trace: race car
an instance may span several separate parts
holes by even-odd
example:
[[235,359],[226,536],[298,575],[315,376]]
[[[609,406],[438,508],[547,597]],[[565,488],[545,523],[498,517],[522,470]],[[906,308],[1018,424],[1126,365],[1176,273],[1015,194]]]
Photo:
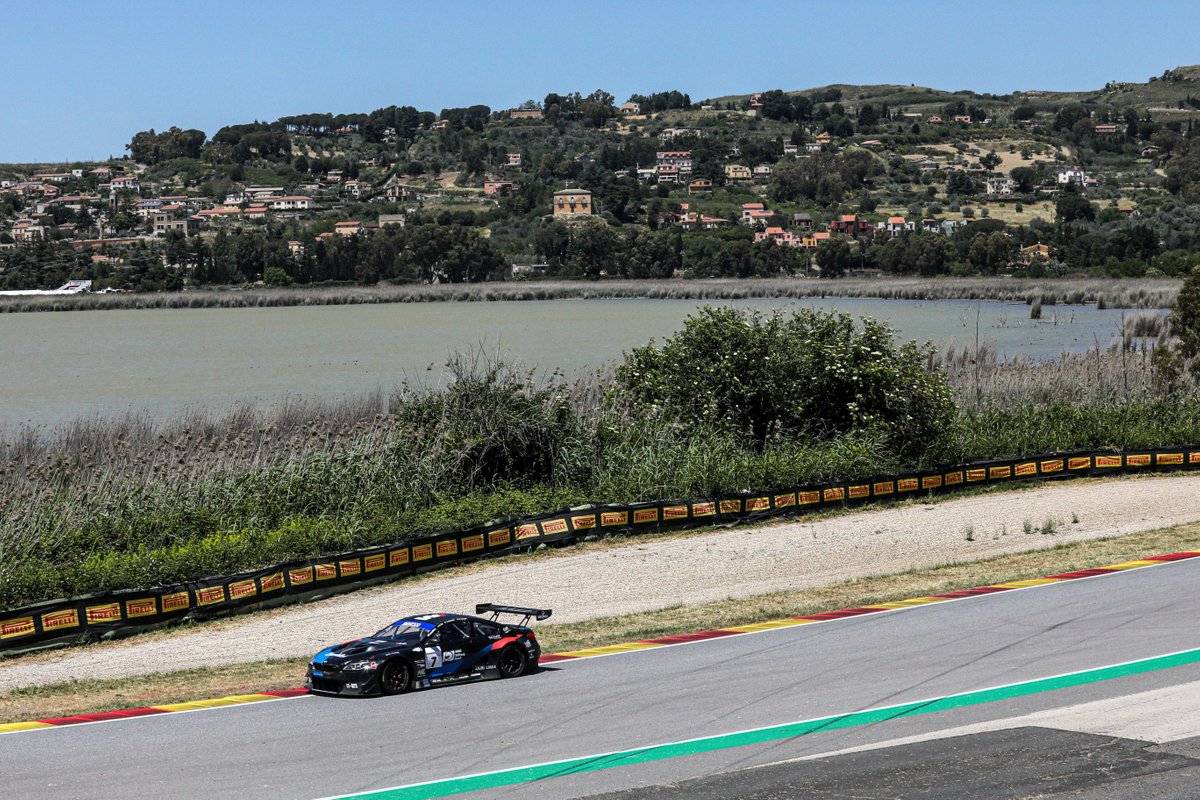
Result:
[[[344,695],[392,695],[442,684],[493,678],[513,678],[537,669],[541,651],[534,633],[528,626],[530,619],[545,620],[551,616],[552,610],[505,606],[485,603],[476,605],[476,616],[457,614],[423,614],[400,619],[371,636],[327,648],[316,653],[308,667],[306,686],[313,693]],[[519,624],[507,624],[500,621],[501,614],[523,617]]]

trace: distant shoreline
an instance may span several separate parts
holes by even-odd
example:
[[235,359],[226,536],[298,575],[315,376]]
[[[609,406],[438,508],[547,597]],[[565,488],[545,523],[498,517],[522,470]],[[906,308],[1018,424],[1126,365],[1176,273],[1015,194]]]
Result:
[[287,288],[263,287],[195,290],[176,292],[124,294],[88,294],[0,297],[0,314],[61,311],[274,307],[429,302],[480,302],[570,299],[663,299],[728,300],[766,298],[852,297],[903,300],[987,300],[1025,303],[1095,305],[1110,308],[1165,308],[1172,304],[1182,282],[1178,279],[1026,279],[973,277],[969,278],[855,278],[832,280],[801,278],[659,280],[545,281],[496,282],[472,284],[350,286]]

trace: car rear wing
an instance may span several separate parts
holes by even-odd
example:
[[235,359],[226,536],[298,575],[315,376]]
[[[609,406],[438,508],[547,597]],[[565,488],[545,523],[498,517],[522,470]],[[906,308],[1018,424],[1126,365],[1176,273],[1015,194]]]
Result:
[[497,620],[500,614],[509,614],[523,617],[521,625],[526,625],[531,618],[543,621],[549,618],[552,613],[552,609],[540,609],[509,606],[487,603],[476,604],[475,614],[491,614],[491,620]]

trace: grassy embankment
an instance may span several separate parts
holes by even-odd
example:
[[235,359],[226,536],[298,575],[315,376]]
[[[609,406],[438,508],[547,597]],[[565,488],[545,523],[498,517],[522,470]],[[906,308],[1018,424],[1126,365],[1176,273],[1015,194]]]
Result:
[[44,311],[267,307],[422,302],[624,298],[723,300],[766,298],[851,297],[915,300],[996,300],[1010,302],[1057,304],[1099,304],[1111,308],[1166,308],[1173,302],[1181,281],[1174,279],[1119,279],[907,278],[821,280],[810,278],[779,278],[773,279],[674,280],[537,281],[447,285],[296,288],[255,287],[236,291],[210,289],[169,293],[137,294],[95,294],[60,296],[0,298],[0,313]]
[[165,584],[368,545],[396,542],[420,533],[463,527],[507,515],[536,513],[581,503],[695,496],[885,473],[904,467],[1077,448],[1123,448],[1200,443],[1200,407],[1190,394],[1156,394],[1145,353],[1117,349],[1035,365],[1022,361],[997,363],[991,354],[948,353],[933,366],[944,366],[959,398],[959,410],[917,458],[902,462],[880,435],[862,431],[821,440],[771,439],[761,449],[732,433],[684,434],[676,424],[614,409],[602,400],[611,380],[604,372],[575,385],[464,358],[451,367],[443,387],[415,387],[328,404],[292,402],[272,411],[244,407],[211,417],[201,413],[159,421],[137,416],[78,423],[48,434],[25,431],[0,440],[0,609],[64,595]]
[[[1145,556],[1200,548],[1200,523],[1134,535],[1069,544],[1051,548],[887,576],[872,577],[815,589],[774,593],[755,597],[593,620],[567,625],[542,625],[537,629],[545,652],[555,652],[804,615],[870,604],[887,602],[1123,562]],[[307,658],[293,658],[196,669],[122,679],[85,680],[13,690],[0,694],[0,723],[21,721],[122,708],[180,702],[301,686]]]

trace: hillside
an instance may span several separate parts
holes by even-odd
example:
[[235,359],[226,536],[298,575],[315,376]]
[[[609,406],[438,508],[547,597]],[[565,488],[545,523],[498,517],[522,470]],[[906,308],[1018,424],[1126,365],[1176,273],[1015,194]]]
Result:
[[474,106],[433,111],[395,105],[355,114],[299,114],[261,122],[230,124],[213,133],[175,128],[132,134],[128,157],[104,164],[0,165],[0,291],[58,287],[69,279],[90,280],[94,289],[155,290],[261,281],[273,285],[396,282],[449,282],[538,277],[762,277],[780,274],[1062,275],[1178,275],[1200,260],[1200,147],[1192,142],[1200,106],[1200,67],[1179,67],[1141,84],[1111,84],[1093,92],[1015,92],[1007,96],[891,84],[837,84],[798,91],[769,90],[698,101],[677,90],[632,96],[624,102],[604,92],[552,94],[512,110]]

